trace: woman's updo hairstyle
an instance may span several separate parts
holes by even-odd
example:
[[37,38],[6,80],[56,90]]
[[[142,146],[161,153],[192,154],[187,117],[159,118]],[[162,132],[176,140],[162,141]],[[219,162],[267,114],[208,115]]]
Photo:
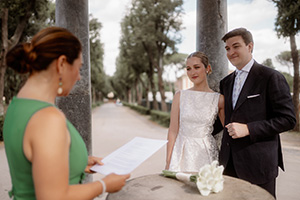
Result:
[[200,58],[206,69],[209,64],[208,58],[203,52],[197,51],[192,53],[187,57],[187,59],[193,57],[195,57]]
[[6,56],[6,64],[15,70],[20,73],[31,73],[34,71],[39,71],[46,70],[52,61],[56,59],[62,55],[66,55],[68,64],[73,64],[74,60],[78,58],[79,54],[82,50],[81,44],[77,37],[75,36],[65,28],[55,27],[50,27],[42,30],[35,35],[30,43],[26,43],[20,44],[16,46],[9,51]]
[[[196,57],[201,59],[201,61],[205,67],[206,69],[210,64],[208,58],[204,53],[200,51],[198,51],[191,53],[187,58],[187,59],[192,57]],[[211,69],[211,67],[209,72],[208,70],[208,74],[210,74],[212,72]]]

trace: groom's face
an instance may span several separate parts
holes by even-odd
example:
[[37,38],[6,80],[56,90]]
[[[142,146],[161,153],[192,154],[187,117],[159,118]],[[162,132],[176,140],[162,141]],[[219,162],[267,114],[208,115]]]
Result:
[[253,44],[251,41],[247,46],[245,43],[242,37],[240,36],[235,36],[230,38],[229,37],[226,41],[226,45],[225,48],[227,52],[227,56],[229,60],[236,68],[240,70],[250,61],[252,57],[252,52]]

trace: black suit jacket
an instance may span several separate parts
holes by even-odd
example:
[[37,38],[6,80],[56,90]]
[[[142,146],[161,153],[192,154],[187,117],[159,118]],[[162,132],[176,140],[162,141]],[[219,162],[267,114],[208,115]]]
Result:
[[254,62],[238,98],[235,109],[232,106],[232,93],[235,75],[232,73],[223,79],[220,83],[220,90],[225,99],[225,125],[232,122],[237,122],[247,124],[250,135],[243,138],[233,139],[230,137],[226,128],[224,129],[221,148],[219,158],[221,165],[226,166],[231,153],[236,172],[238,177],[252,183],[259,184],[265,183],[270,180],[277,177],[278,173],[278,165],[284,170],[279,133],[292,129],[296,122],[292,100],[290,93],[289,87],[283,75],[277,71]]

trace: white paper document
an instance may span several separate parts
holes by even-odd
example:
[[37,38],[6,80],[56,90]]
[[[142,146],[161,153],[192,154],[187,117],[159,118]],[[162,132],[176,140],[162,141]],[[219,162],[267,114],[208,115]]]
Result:
[[139,137],[136,137],[130,141],[126,144],[116,150],[103,159],[102,162],[105,164],[101,166],[97,164],[90,169],[102,174],[107,175],[111,173],[122,174],[126,174],[130,173],[143,162],[147,159],[167,143],[167,140],[163,140],[151,139]]

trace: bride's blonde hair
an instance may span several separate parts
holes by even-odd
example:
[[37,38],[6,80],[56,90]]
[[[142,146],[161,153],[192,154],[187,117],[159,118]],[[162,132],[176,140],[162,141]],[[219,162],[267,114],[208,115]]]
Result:
[[[188,59],[192,57],[196,57],[201,59],[201,61],[204,65],[207,70],[208,66],[210,66],[208,58],[204,53],[200,51],[197,51],[192,53],[186,58]],[[212,72],[211,66],[206,73],[211,74]]]

